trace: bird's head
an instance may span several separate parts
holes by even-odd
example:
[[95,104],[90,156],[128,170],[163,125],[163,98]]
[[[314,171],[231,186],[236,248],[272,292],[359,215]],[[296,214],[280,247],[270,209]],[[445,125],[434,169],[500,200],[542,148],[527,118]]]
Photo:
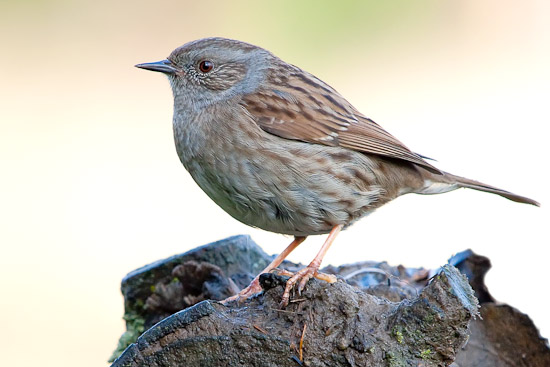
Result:
[[167,59],[156,62],[139,64],[135,67],[153,71],[161,72],[168,76],[171,84],[176,104],[181,104],[185,107],[195,106],[200,108],[218,102],[230,99],[238,95],[243,95],[255,91],[265,78],[265,72],[274,57],[271,53],[259,47],[242,42],[223,38],[207,38],[188,43],[174,50]]

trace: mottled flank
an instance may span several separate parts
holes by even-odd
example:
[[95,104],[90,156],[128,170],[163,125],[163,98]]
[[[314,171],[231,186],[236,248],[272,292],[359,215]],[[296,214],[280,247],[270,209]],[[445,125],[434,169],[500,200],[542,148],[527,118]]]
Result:
[[[192,139],[186,139],[185,124],[175,123],[177,148],[183,163],[201,188],[219,205],[232,216],[249,225],[275,232],[295,235],[326,234],[339,223],[347,225],[379,206],[384,189],[367,181],[376,181],[371,162],[366,155],[336,147],[328,149],[324,146],[293,141],[289,147],[285,147],[283,140],[235,117],[213,122],[208,138],[194,134]],[[205,150],[224,151],[223,160],[213,156],[200,154]],[[189,159],[186,153],[195,145],[199,146]],[[194,124],[208,125],[211,121],[195,120]],[[340,164],[329,164],[330,170],[325,169],[326,164],[334,161]],[[351,159],[341,163],[341,156],[346,156]],[[233,139],[224,138],[228,131]],[[208,108],[215,109],[217,105]],[[241,158],[249,155],[248,159]]]

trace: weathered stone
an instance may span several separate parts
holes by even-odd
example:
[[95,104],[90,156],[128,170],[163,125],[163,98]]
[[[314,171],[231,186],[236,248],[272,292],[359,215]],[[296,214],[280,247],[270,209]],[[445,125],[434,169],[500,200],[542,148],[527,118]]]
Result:
[[[246,285],[272,260],[247,236],[235,236],[152,264],[130,273],[123,281],[122,289],[125,297],[127,328],[113,357],[117,356],[146,330],[136,343],[129,347],[112,366],[364,366],[458,366],[462,367],[517,366],[550,366],[550,349],[529,318],[509,306],[496,304],[484,283],[484,277],[490,266],[490,260],[467,250],[452,257],[449,262],[465,274],[480,300],[482,318],[470,321],[471,337],[464,347],[468,322],[477,311],[476,301],[469,286],[453,267],[445,266],[438,270],[439,274],[431,278],[428,270],[390,266],[386,263],[364,262],[336,267],[328,266],[321,271],[338,275],[340,280],[333,285],[311,279],[302,295],[294,294],[288,307],[280,311],[279,305],[282,289],[288,277],[265,273],[260,277],[263,293],[241,304],[222,305],[205,299],[222,300]],[[295,271],[299,265],[284,261],[280,268]]]
[[480,313],[483,318],[471,321],[470,326],[471,335],[468,342],[457,355],[456,366],[463,367],[550,367],[550,350],[547,339],[541,338],[536,327],[528,316],[505,304],[496,303],[484,283],[485,274],[492,267],[489,258],[475,254],[472,250],[466,250],[452,257],[449,261],[466,274],[481,304]]
[[[330,284],[314,280],[310,281],[302,295],[292,300],[288,307],[282,310],[278,307],[283,287],[278,285],[243,303],[222,304],[206,301],[170,316],[146,332],[114,363],[112,367],[126,367],[150,366],[154,367],[195,366],[296,366],[307,363],[312,366],[403,366],[423,364],[427,366],[449,365],[458,349],[466,340],[468,321],[477,311],[477,302],[471,295],[471,287],[455,268],[447,266],[421,293],[416,300],[393,303],[362,292],[342,281]],[[300,362],[300,340],[303,336],[302,358]]]
[[245,286],[263,269],[268,265],[271,259],[249,236],[239,235],[199,247],[185,253],[152,263],[129,273],[122,281],[121,289],[125,300],[125,316],[127,330],[121,337],[111,360],[113,360],[142,333],[158,322],[176,312],[205,299],[223,300]]

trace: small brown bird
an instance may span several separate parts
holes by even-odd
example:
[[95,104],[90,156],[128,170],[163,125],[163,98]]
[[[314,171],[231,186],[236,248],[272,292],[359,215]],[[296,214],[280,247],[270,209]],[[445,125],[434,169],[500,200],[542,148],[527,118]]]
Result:
[[[248,225],[278,233],[294,235],[294,241],[261,273],[273,270],[309,235],[330,234],[319,252],[307,267],[294,274],[287,282],[281,304],[288,304],[291,289],[299,280],[298,292],[314,276],[334,283],[335,277],[318,272],[322,259],[339,232],[394,198],[407,193],[438,194],[461,188],[469,188],[496,194],[517,202],[539,205],[536,201],[475,181],[443,172],[429,163],[356,109],[334,89],[313,75],[283,61],[266,50],[243,42],[221,38],[207,38],[188,43],[174,50],[166,60],[135,65],[140,68],[164,73],[168,76],[174,95],[173,129],[177,152],[181,161],[196,182],[219,206],[236,219]],[[261,290],[257,278],[235,298],[247,297]]]

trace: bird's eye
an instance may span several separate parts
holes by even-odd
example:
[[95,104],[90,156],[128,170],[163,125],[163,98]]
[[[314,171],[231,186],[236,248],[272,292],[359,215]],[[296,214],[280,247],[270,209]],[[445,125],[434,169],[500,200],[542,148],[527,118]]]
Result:
[[201,72],[206,73],[210,72],[212,70],[214,66],[212,62],[207,60],[203,60],[205,61],[201,61],[199,65],[199,68]]

